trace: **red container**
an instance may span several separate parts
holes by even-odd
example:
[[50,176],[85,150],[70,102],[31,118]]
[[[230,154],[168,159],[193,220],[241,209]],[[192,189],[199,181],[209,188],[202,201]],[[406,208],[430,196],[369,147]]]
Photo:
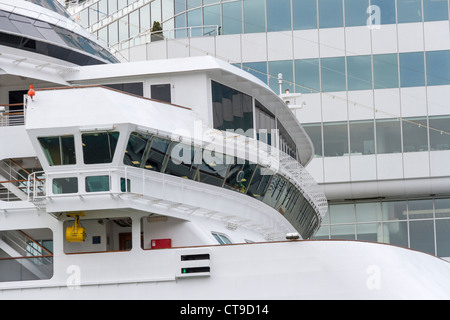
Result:
[[171,239],[152,239],[151,242],[151,249],[158,249],[171,248],[172,246]]

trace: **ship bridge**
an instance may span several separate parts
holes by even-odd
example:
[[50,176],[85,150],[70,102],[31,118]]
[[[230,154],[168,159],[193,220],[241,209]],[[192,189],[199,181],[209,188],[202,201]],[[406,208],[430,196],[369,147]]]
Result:
[[126,212],[149,216],[155,215],[186,220],[218,221],[230,228],[243,228],[257,232],[267,240],[284,239],[287,233],[298,232],[304,240],[310,238],[320,226],[321,219],[327,209],[325,198],[316,184],[299,162],[278,150],[251,138],[209,128],[203,124],[192,110],[184,107],[135,96],[104,87],[77,87],[37,91],[34,99],[28,98],[26,113],[26,129],[44,171],[30,176],[30,199],[41,208],[57,218],[65,218],[68,212],[82,212],[89,219],[89,212],[102,212],[106,215],[114,210],[120,213]]

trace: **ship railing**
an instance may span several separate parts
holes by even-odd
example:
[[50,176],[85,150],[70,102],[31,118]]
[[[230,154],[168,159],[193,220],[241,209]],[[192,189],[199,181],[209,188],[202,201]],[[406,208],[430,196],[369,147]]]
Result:
[[0,248],[11,257],[6,257],[0,258],[0,269],[8,271],[0,273],[0,282],[7,281],[17,281],[43,279],[49,279],[53,274],[53,254],[41,244],[33,239],[21,230],[17,230],[13,231],[4,231],[0,232]]
[[13,159],[6,159],[0,162],[0,200],[5,201],[14,201],[27,200],[28,178],[29,172],[25,169]]
[[[55,197],[63,197],[76,195],[83,196],[93,196],[103,194],[114,194],[131,193],[130,185],[132,184],[132,193],[142,195],[146,195],[149,190],[146,190],[147,180],[155,179],[155,175],[148,174],[153,171],[145,170],[128,166],[122,166],[120,167],[98,168],[64,171],[59,171],[50,173],[39,172],[35,172],[29,176],[28,186],[29,188],[27,193],[30,201],[34,202]],[[318,214],[323,217],[327,211],[328,205],[326,198],[319,186],[308,172],[304,168],[300,163],[288,155],[280,152],[279,157],[280,166],[277,171],[290,180],[312,205]],[[49,177],[54,180],[60,178],[72,178],[69,183],[74,184],[69,188],[72,190],[77,190],[77,192],[55,191],[53,182],[46,183]],[[95,192],[86,190],[86,177],[108,177],[108,179],[99,179],[100,183]],[[167,175],[163,174],[156,179],[162,179],[161,183]],[[321,221],[321,217],[317,218]]]
[[16,104],[10,104],[0,105],[0,127],[13,126],[20,126],[25,124],[25,120],[24,105],[23,103],[20,103]]
[[33,202],[37,199],[45,197],[46,193],[46,182],[45,173],[42,171],[37,171],[39,172],[34,172],[29,175],[27,180],[26,191],[28,197],[28,201],[33,201]]

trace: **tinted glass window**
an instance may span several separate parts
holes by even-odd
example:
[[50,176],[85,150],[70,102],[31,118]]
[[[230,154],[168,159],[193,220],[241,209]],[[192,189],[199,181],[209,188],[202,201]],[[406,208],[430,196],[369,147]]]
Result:
[[164,166],[166,162],[166,159],[170,150],[171,141],[155,137],[153,138],[150,151],[144,166],[147,169],[154,171],[162,172]]
[[388,119],[384,120],[377,120],[376,123],[377,150],[377,153],[383,154],[388,153],[401,153],[402,150],[401,145],[401,122],[396,119]]
[[153,99],[166,102],[171,103],[171,85],[169,84],[160,84],[158,85],[151,85],[151,95],[152,99]]
[[320,123],[315,123],[317,124],[303,124],[302,126],[305,130],[310,138],[314,146],[315,152],[315,156],[317,157],[321,157],[322,155],[322,128]]
[[267,85],[267,63],[265,62],[253,62],[251,63],[243,63],[243,67],[242,69],[248,72],[258,78]]
[[[25,49],[81,65],[98,64],[103,63],[98,60],[73,51],[68,48],[58,47],[62,45],[85,51],[99,58],[112,62],[118,62],[109,52],[102,48],[97,44],[75,33],[60,27],[20,15],[8,13],[4,11],[0,11],[0,29],[15,33],[18,35],[6,34],[2,34],[0,38],[0,42],[7,45]],[[55,45],[37,40],[40,39],[57,44]],[[27,38],[27,36],[35,38],[33,40]],[[14,41],[10,40],[14,37]]]
[[375,89],[394,88],[399,86],[398,75],[398,59],[397,54],[384,54],[380,55],[375,55],[373,58],[374,82]]
[[287,90],[294,93],[294,89],[293,82],[294,84],[293,65],[293,60],[285,60],[283,61],[269,61],[268,65],[269,67],[269,72],[270,76],[269,80],[269,84],[271,88],[274,92],[279,93],[280,91],[278,79],[278,74],[281,73],[283,80],[282,87],[281,89],[283,94]]
[[446,0],[423,0],[424,21],[448,20],[448,1]]
[[175,143],[170,153],[170,158],[165,169],[165,173],[184,178],[189,179],[194,179],[197,172],[197,168],[201,162],[201,158],[202,154],[201,149],[198,149],[191,146],[179,143]]
[[223,34],[238,34],[242,33],[242,4],[240,0],[235,2],[222,3],[222,13],[223,11],[222,20],[223,21],[222,30]]
[[397,0],[397,8],[398,22],[401,23],[422,22],[422,7],[421,0]]
[[90,133],[82,135],[83,150],[84,162],[86,164],[92,164],[111,163],[113,159],[119,136],[119,132],[104,132],[102,133]]
[[292,0],[293,22],[293,29],[296,30],[312,29],[317,28],[317,0]]
[[373,10],[371,15],[374,24],[396,24],[396,14],[395,1],[387,0],[370,0],[371,5]]
[[328,92],[339,91],[345,91],[346,89],[345,57],[334,57],[332,58],[325,58],[321,59],[321,64],[322,86],[322,91]]
[[235,130],[239,130],[249,136],[253,137],[253,133],[248,129],[253,129],[253,107],[252,98],[249,96],[231,88],[212,81],[213,110],[214,124],[214,128],[224,131],[230,129]]
[[189,27],[193,27],[188,31],[190,32],[189,36],[191,37],[195,37],[202,36],[203,34],[202,19],[202,13],[201,9],[195,9],[197,10],[192,10],[187,13],[187,26]]
[[[203,15],[204,25],[207,26],[218,26],[220,31],[221,24],[221,20],[220,5],[215,5],[213,6],[208,6],[203,8]],[[216,28],[206,27],[205,30],[205,35],[207,35],[210,33],[213,35],[217,33],[218,32],[214,29]]]
[[59,178],[53,179],[52,188],[53,194],[66,194],[77,193],[78,191],[78,180],[75,176],[70,178]]
[[263,202],[264,202],[270,206],[275,207],[275,206],[280,198],[283,191],[287,183],[287,181],[283,178],[281,176],[275,175],[272,179],[268,189],[263,200]]
[[410,244],[410,248],[413,249],[435,255],[434,234],[434,221],[430,220],[426,220],[424,221],[409,221]]
[[38,138],[44,153],[48,161],[50,166],[59,165],[67,165],[76,164],[75,151],[75,145],[73,136],[61,136],[57,137],[44,137]]
[[265,32],[266,28],[265,23],[266,18],[265,17],[265,0],[243,0],[244,10],[244,32],[246,33]]
[[350,122],[350,150],[351,154],[360,155],[375,154],[374,124],[374,121],[356,121],[354,122]]
[[430,132],[429,130],[430,138],[430,150],[450,150],[450,116],[436,116],[434,117],[430,117],[429,120]]
[[347,123],[341,122],[336,123],[323,123],[324,147],[324,157],[331,157],[347,155],[349,151],[348,148],[348,130]]
[[151,136],[141,134],[133,132],[130,136],[127,146],[124,158],[124,164],[133,166],[137,167],[141,167],[144,156],[146,153],[148,144],[151,140]]
[[198,175],[196,179],[198,181],[217,186],[222,186],[224,182],[224,179],[227,173],[228,168],[228,164],[232,162],[230,158],[228,158],[221,154],[214,152],[215,151],[204,150],[202,160],[202,162],[200,166]]
[[450,51],[427,51],[426,54],[427,78],[427,85],[445,85],[450,84]]
[[198,7],[202,5],[202,0],[187,0],[187,8],[188,10],[194,8]]
[[403,87],[425,86],[424,52],[414,52],[412,53],[400,53],[399,57],[400,65],[400,85]]
[[346,26],[363,26],[367,24],[368,17],[367,10],[369,7],[369,0],[345,0],[345,22]]
[[351,56],[347,58],[347,72],[348,90],[367,90],[372,89],[372,65],[371,56]]
[[257,166],[253,177],[249,186],[247,194],[254,198],[259,199],[257,200],[262,200],[268,187],[271,180],[275,173],[267,169]]
[[307,59],[303,60],[295,60],[295,81],[296,85],[295,92],[302,93],[312,93],[320,91],[320,78],[319,59]]
[[427,119],[425,118],[405,118],[402,124],[403,130],[403,152],[413,152],[428,151]]
[[122,84],[109,84],[104,86],[108,87],[125,92],[140,96],[142,97],[143,95],[143,83],[126,83]]
[[109,191],[110,189],[110,178],[107,174],[106,176],[98,176],[86,177],[86,185],[85,183],[86,192],[96,192]]
[[291,30],[291,15],[290,0],[267,0],[267,31],[269,32],[276,31],[280,31]]
[[343,27],[343,9],[342,0],[318,0],[319,4],[319,28],[328,28]]
[[235,159],[236,164],[231,165],[229,169],[225,183],[225,188],[231,189],[242,193],[246,193],[248,185],[249,184],[256,166],[255,164],[252,164],[247,161],[241,165],[237,162],[245,162],[240,159]]

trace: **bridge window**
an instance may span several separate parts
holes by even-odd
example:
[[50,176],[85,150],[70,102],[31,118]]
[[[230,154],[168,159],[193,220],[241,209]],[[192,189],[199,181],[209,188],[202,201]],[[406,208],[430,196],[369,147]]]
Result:
[[103,176],[96,176],[86,177],[86,183],[85,188],[86,186],[86,192],[95,192],[110,191],[110,177],[107,175]]
[[248,129],[253,129],[253,106],[252,97],[233,89],[213,81],[212,82],[213,110],[214,124],[214,128],[225,131],[228,130],[238,130],[242,132],[242,134],[253,137],[253,131]]
[[136,167],[141,167],[143,157],[147,150],[147,147],[151,141],[151,136],[141,134],[133,132],[130,136],[125,154],[124,160],[124,164]]
[[53,193],[54,194],[66,194],[77,193],[78,191],[78,179],[75,177],[69,177],[67,178],[57,178],[53,179],[52,187]]
[[39,141],[50,166],[61,165],[69,165],[76,164],[75,151],[75,145],[73,136],[56,136],[54,137],[42,137],[38,138]]
[[100,133],[91,133],[83,134],[82,137],[84,160],[84,164],[93,164],[110,163],[112,162],[119,137],[119,132],[102,132]]
[[231,165],[225,183],[225,188],[231,189],[243,193],[247,192],[248,185],[252,177],[255,170],[256,164],[253,164],[246,161],[242,164],[238,164],[245,161],[235,158],[237,164]]
[[161,172],[164,166],[167,155],[170,149],[171,141],[155,137],[152,142],[150,152],[145,163],[144,167],[149,170]]
[[195,180],[208,184],[222,187],[228,168],[228,163],[231,163],[231,161],[228,157],[213,151],[205,150],[202,159],[202,163],[200,166],[198,175]]
[[170,156],[170,159],[165,170],[165,173],[176,176],[188,179],[194,179],[198,166],[200,162],[200,157],[202,156],[201,149],[194,148],[193,146],[178,143],[173,146]]

